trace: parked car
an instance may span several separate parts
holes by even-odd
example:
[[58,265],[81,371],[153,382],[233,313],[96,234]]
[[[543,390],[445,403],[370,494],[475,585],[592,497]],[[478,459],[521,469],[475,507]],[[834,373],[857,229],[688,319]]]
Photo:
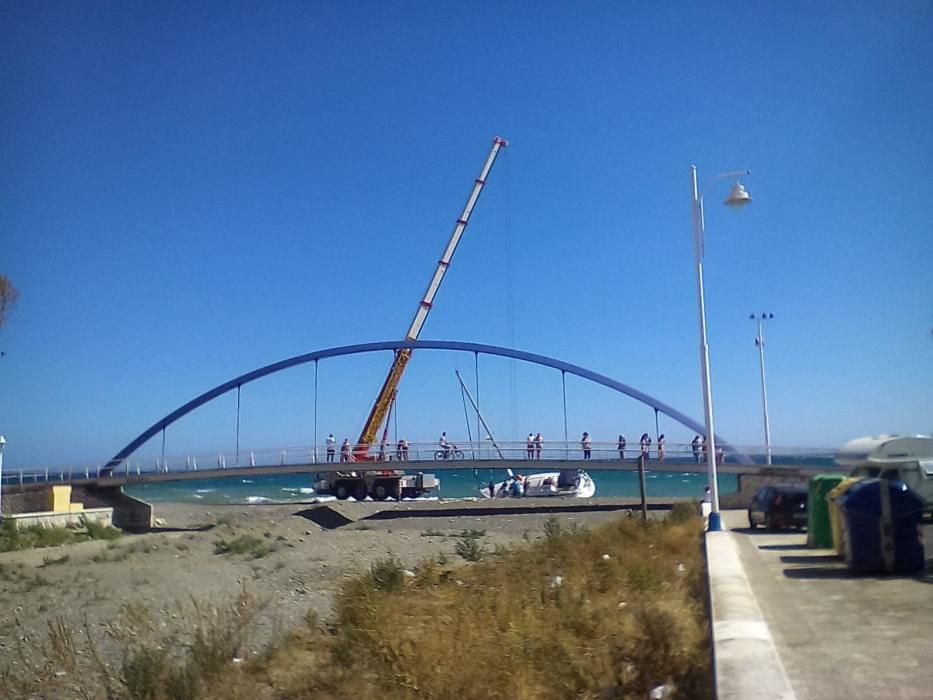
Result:
[[759,525],[763,525],[770,530],[793,527],[798,528],[806,527],[807,521],[807,512],[808,490],[804,485],[774,485],[763,487],[756,493],[748,510],[749,527],[753,529]]

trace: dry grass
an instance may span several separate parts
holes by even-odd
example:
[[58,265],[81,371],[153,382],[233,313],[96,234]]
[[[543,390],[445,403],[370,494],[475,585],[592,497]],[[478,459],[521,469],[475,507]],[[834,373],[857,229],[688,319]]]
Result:
[[43,649],[23,650],[15,667],[0,671],[0,682],[28,697],[141,699],[202,698],[309,700],[313,698],[556,698],[646,698],[652,688],[666,684],[674,697],[703,699],[712,696],[700,521],[682,513],[646,526],[630,517],[591,531],[563,528],[556,518],[545,527],[545,538],[529,545],[487,553],[481,561],[451,567],[430,561],[409,573],[392,556],[373,565],[367,575],[345,580],[337,599],[335,617],[322,625],[315,617],[260,654],[247,655],[246,640],[261,607],[248,593],[224,609],[193,605],[184,631],[164,632],[142,607],[128,607],[110,634],[125,647],[123,662],[112,667],[101,661],[91,636],[53,626]]
[[698,520],[677,518],[643,527],[639,520],[627,518],[593,531],[562,532],[557,521],[546,527],[547,539],[533,547],[505,551],[474,565],[451,569],[434,564],[423,565],[402,591],[387,589],[371,576],[346,581],[339,599],[336,618],[326,635],[312,631],[295,637],[269,658],[261,671],[283,691],[279,696],[300,699],[377,697],[412,698],[644,698],[656,685],[672,685],[678,698],[709,698],[711,684],[708,631],[704,604],[705,582]]

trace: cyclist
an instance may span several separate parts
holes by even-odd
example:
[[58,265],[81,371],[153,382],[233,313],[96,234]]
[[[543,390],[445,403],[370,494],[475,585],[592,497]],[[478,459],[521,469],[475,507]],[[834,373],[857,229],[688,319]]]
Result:
[[443,453],[443,458],[447,460],[450,456],[451,446],[449,442],[446,437],[446,432],[442,432],[438,443]]

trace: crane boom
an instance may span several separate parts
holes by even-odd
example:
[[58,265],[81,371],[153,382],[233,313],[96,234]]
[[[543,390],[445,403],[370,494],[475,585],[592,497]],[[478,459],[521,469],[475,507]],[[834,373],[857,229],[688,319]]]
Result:
[[[506,139],[495,137],[492,147],[480,174],[475,182],[462,213],[458,219],[442,256],[439,261],[425,293],[419,304],[405,338],[407,340],[417,340],[432,307],[436,295],[445,275],[494,162],[501,148],[508,145]],[[375,440],[378,429],[386,417],[402,375],[413,351],[409,349],[403,349],[396,352],[395,357],[363,428],[354,451],[355,458],[359,460],[366,459],[369,447]]]

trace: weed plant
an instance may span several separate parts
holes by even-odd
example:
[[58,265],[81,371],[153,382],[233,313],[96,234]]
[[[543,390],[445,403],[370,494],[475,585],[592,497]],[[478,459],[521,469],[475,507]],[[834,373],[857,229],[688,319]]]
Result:
[[[666,685],[674,698],[711,698],[710,643],[705,607],[705,570],[701,548],[702,525],[698,517],[679,514],[659,522],[626,517],[590,531],[564,528],[556,518],[546,526],[545,537],[467,566],[450,566],[434,561],[424,563],[410,576],[394,556],[375,562],[366,575],[344,580],[336,599],[334,618],[323,623],[310,614],[303,629],[294,631],[263,652],[246,657],[245,641],[261,607],[245,594],[227,608],[194,607],[194,612],[178,618],[189,627],[165,633],[143,608],[128,607],[110,634],[125,647],[124,661],[113,668],[99,661],[90,633],[82,645],[75,631],[51,630],[43,649],[19,653],[18,663],[0,670],[0,685],[23,697],[77,697],[112,700],[185,698],[191,700],[309,700],[313,698],[453,698],[474,699],[644,698],[658,685]],[[462,537],[457,541],[477,544],[477,538]]]
[[222,538],[215,543],[214,554],[233,554],[246,555],[250,558],[256,559],[264,557],[273,552],[274,548],[262,540],[250,535],[243,535],[229,541]]
[[464,559],[471,562],[476,562],[480,561],[485,553],[483,547],[478,542],[476,538],[465,537],[461,536],[457,541],[455,545],[455,553]]
[[105,663],[87,622],[79,629],[69,628],[61,618],[50,622],[46,639],[41,645],[20,644],[10,665],[0,665],[0,683],[10,698],[83,698],[87,700],[189,700],[208,699],[255,700],[256,681],[241,674],[237,661],[246,655],[250,631],[266,604],[245,590],[233,601],[220,607],[193,602],[179,609],[178,616],[188,621],[188,628],[165,631],[142,605],[128,605],[119,620],[109,625],[109,636],[124,648],[123,660],[115,664]]
[[35,525],[20,529],[12,519],[4,519],[0,528],[0,552],[49,547],[95,539],[114,540],[122,536],[122,530],[90,520],[82,519],[81,529],[60,527],[47,527]]

